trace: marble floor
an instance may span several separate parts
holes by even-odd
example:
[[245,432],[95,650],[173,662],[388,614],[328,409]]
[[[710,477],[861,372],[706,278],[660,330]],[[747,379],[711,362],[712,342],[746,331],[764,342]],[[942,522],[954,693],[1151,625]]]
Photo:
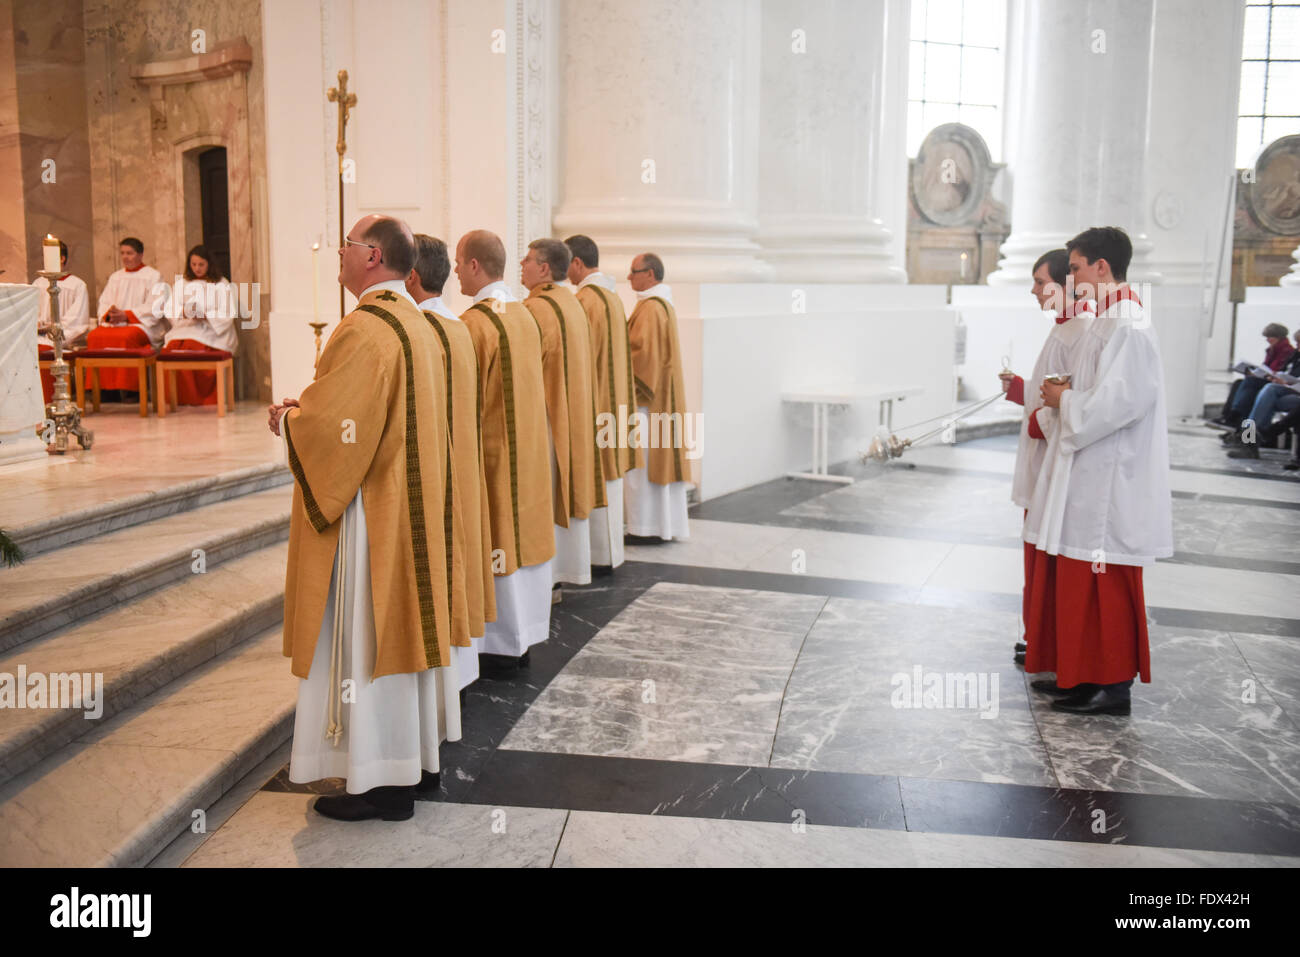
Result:
[[[534,648],[532,667],[513,680],[476,682],[467,693],[462,740],[443,745],[442,800],[419,804],[413,822],[337,825],[310,812],[312,794],[338,792],[340,781],[292,785],[283,765],[213,832],[162,855],[159,866],[879,866],[1290,867],[1300,863],[1300,508],[1300,484],[1279,452],[1248,464],[1226,459],[1212,430],[1185,422],[1170,431],[1177,555],[1147,573],[1154,681],[1135,687],[1132,717],[1072,718],[1052,711],[1011,661],[1021,584],[1018,512],[1008,500],[1014,437],[916,449],[891,467],[841,465],[857,479],[845,487],[783,478],[695,506],[689,542],[629,547],[627,565],[587,587],[569,588],[553,611],[550,640]],[[939,694],[923,696],[920,686],[937,674]]]

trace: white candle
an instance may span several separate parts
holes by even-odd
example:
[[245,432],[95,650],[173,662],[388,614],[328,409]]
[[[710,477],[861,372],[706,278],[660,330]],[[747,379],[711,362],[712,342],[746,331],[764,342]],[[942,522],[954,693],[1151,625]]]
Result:
[[960,256],[960,276],[963,281],[967,278],[968,268],[968,255],[966,252],[962,252]]
[[314,322],[320,322],[319,299],[319,280],[318,261],[319,243],[314,243],[312,247],[312,276],[313,306]]
[[47,272],[61,272],[60,241],[48,233],[43,242],[43,270]]

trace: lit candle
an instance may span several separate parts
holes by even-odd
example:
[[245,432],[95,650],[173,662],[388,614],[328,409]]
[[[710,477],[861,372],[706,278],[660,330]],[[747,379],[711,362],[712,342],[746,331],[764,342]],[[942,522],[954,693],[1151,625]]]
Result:
[[319,280],[318,261],[319,243],[314,243],[312,247],[312,275],[313,297],[313,306],[314,322],[320,322],[319,301]]
[[59,240],[48,233],[43,242],[43,271],[57,273],[61,271],[61,260]]
[[963,281],[966,280],[968,271],[968,254],[963,251],[960,256],[960,276]]

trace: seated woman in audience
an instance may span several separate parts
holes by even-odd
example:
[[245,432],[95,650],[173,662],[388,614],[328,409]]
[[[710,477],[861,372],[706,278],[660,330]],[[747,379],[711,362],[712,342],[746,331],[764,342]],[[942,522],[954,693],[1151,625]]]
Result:
[[[1221,440],[1230,447],[1230,458],[1258,458],[1258,444],[1255,440],[1260,430],[1271,424],[1275,414],[1290,412],[1300,407],[1300,383],[1286,381],[1300,377],[1300,349],[1292,353],[1283,370],[1271,377],[1259,392],[1248,416],[1236,431],[1224,433]],[[1254,423],[1255,430],[1250,436],[1251,441],[1246,441],[1246,427],[1247,423]],[[1296,341],[1300,344],[1300,328],[1295,333]]]
[[[233,285],[222,276],[219,265],[212,260],[205,246],[197,245],[189,251],[182,292],[178,298],[174,294],[168,306],[167,317],[173,324],[165,337],[163,352],[182,350],[214,350],[233,355],[237,346],[235,291]],[[216,405],[216,373],[181,370],[174,375],[177,402],[181,405]]]
[[[1211,425],[1231,429],[1238,429],[1249,414],[1256,397],[1268,380],[1254,375],[1246,375],[1232,384],[1221,415],[1210,421]],[[1274,372],[1281,371],[1295,351],[1287,337],[1289,331],[1279,323],[1270,323],[1261,332],[1269,343],[1263,365]]]

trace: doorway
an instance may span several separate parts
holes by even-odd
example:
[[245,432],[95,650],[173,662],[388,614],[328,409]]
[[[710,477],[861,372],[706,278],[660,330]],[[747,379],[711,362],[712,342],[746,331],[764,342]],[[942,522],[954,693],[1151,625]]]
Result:
[[201,152],[198,158],[200,203],[203,243],[207,248],[212,258],[219,266],[224,277],[231,278],[230,234],[228,204],[227,152],[225,147],[214,147]]

